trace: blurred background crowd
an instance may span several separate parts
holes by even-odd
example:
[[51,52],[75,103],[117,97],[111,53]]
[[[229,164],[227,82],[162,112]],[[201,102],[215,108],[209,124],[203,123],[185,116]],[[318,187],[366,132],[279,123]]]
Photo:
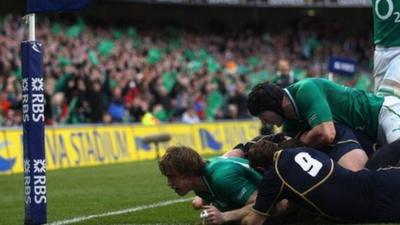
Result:
[[[246,96],[250,88],[260,81],[269,80],[283,87],[306,77],[327,77],[327,61],[332,55],[353,58],[358,62],[357,75],[349,77],[334,76],[336,80],[347,85],[366,90],[371,88],[372,55],[373,51],[372,29],[359,32],[344,29],[339,22],[317,22],[309,23],[300,20],[288,27],[273,28],[266,26],[256,26],[243,29],[195,29],[176,26],[156,26],[143,28],[137,25],[129,24],[125,26],[98,23],[80,18],[72,21],[60,19],[41,18],[41,22],[37,24],[36,36],[44,45],[45,108],[46,124],[51,125],[87,123],[107,123],[140,122],[144,124],[152,124],[164,122],[192,122],[250,118],[246,106]],[[21,64],[19,56],[20,44],[27,37],[27,27],[20,15],[7,15],[0,16],[0,126],[17,126],[22,124],[21,107]]]

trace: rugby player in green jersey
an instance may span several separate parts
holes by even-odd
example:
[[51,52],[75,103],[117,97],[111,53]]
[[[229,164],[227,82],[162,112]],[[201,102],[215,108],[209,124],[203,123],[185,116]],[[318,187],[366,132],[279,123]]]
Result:
[[400,97],[400,1],[396,0],[372,0],[374,25],[374,44],[376,45],[374,55],[374,68],[373,72],[375,81],[375,92],[384,95],[392,95]]
[[[382,146],[394,142],[400,145],[398,140],[400,136],[400,99],[392,96],[379,96],[352,88],[343,86],[328,80],[319,78],[310,78],[298,82],[284,89],[278,87],[267,82],[261,83],[255,86],[250,93],[248,99],[248,108],[251,114],[258,117],[262,122],[277,125],[279,126],[283,124],[286,131],[293,136],[297,134],[301,141],[309,146],[317,148],[332,144],[336,137],[336,133],[334,122],[340,123],[365,134]],[[337,162],[344,167],[356,171],[363,168],[368,159],[366,153],[361,149],[356,149],[346,154]],[[391,148],[391,152],[396,154],[400,151],[399,147]]]
[[165,155],[159,160],[159,168],[162,174],[167,177],[167,183],[178,195],[183,196],[192,190],[197,196],[192,203],[195,208],[201,208],[207,212],[206,224],[220,224],[232,221],[240,221],[249,211],[256,198],[257,192],[257,186],[262,177],[259,173],[249,167],[247,160],[240,158],[217,157],[204,161],[196,151],[188,147],[182,146],[172,146],[167,149]]

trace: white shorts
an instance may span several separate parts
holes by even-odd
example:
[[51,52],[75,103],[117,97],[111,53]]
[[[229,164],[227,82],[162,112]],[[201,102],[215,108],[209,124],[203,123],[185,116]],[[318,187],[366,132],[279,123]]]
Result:
[[400,138],[400,99],[396,97],[392,96],[385,96],[384,102],[379,114],[378,124],[378,131],[377,142],[382,146],[391,143]]
[[374,54],[374,67],[373,71],[374,79],[374,92],[385,95],[392,95],[400,97],[400,47],[392,47],[388,48],[376,47]]

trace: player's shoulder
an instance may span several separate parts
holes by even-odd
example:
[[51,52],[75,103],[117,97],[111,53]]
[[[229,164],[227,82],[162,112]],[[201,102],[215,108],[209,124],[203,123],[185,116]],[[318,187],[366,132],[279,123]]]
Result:
[[325,160],[328,156],[321,152],[321,151],[308,147],[297,147],[293,148],[289,148],[281,151],[278,158],[276,155],[276,157],[280,164],[284,162],[291,162],[296,161],[296,158],[303,157],[311,157],[315,159],[320,159],[325,161]]
[[208,160],[206,168],[213,171],[214,172],[222,172],[226,171],[227,168],[250,168],[248,160],[247,160],[243,158],[236,157],[232,157],[218,156],[220,157],[215,157]]
[[323,78],[308,78],[301,80],[297,82],[299,84],[303,86],[313,86],[317,87],[327,85],[334,83],[333,82],[327,79]]
[[325,82],[329,82],[328,80],[321,78],[306,78],[295,83],[286,88],[289,92],[300,92],[304,94],[305,92],[308,93],[313,93],[322,87],[329,84]]

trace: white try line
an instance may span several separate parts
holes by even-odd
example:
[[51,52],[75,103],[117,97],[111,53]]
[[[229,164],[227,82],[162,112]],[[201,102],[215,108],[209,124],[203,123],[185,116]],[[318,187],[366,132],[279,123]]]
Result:
[[46,225],[62,225],[71,224],[91,219],[96,218],[112,216],[118,215],[135,212],[142,211],[147,209],[156,208],[173,204],[183,202],[185,202],[194,199],[192,198],[187,198],[183,199],[171,200],[169,201],[161,202],[149,205],[140,206],[117,211],[108,212],[100,214],[97,214],[79,217],[74,218],[66,220],[51,222],[53,223],[49,223]]

